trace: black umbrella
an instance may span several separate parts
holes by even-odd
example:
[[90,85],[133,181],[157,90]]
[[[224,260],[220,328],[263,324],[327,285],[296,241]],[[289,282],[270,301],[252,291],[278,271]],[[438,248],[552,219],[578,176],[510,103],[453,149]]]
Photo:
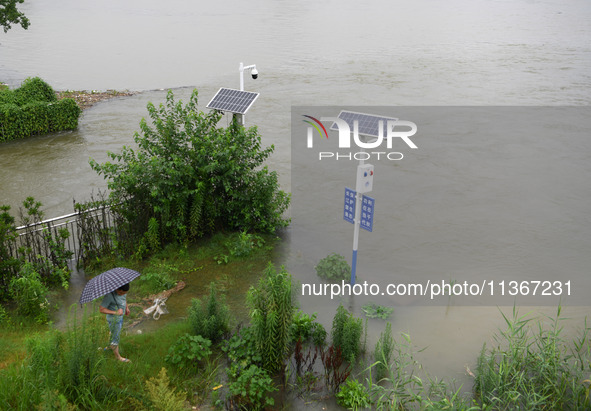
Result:
[[99,275],[91,279],[86,285],[82,293],[79,301],[81,305],[96,299],[116,290],[120,287],[130,282],[134,279],[141,275],[138,272],[127,268],[117,267],[102,273]]

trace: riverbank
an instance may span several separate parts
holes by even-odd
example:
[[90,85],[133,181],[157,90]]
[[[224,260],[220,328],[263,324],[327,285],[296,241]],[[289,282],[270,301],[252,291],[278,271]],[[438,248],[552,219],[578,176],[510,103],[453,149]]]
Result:
[[84,90],[73,91],[71,90],[67,90],[65,91],[57,91],[56,95],[59,101],[64,98],[71,98],[75,100],[79,107],[83,110],[87,109],[100,102],[112,99],[118,97],[128,97],[137,94],[136,92],[125,90],[126,91],[110,90],[102,91],[90,90],[92,91]]

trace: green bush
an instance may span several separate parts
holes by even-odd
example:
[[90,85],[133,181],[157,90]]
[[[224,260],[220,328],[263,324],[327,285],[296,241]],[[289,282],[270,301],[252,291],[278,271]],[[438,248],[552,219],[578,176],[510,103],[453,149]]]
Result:
[[177,283],[177,281],[171,277],[171,275],[166,272],[152,271],[152,269],[147,269],[138,279],[138,285],[141,291],[148,294],[154,294],[166,290],[173,288]]
[[229,308],[225,303],[223,295],[219,295],[216,283],[212,282],[209,287],[210,293],[206,303],[198,299],[192,299],[191,305],[188,310],[188,320],[191,326],[192,333],[195,335],[200,335],[210,340],[214,343],[221,341],[224,336],[228,333],[230,317]]
[[291,333],[291,341],[294,345],[299,340],[302,344],[311,341],[315,346],[322,347],[325,345],[327,333],[323,325],[315,321],[318,314],[314,313],[311,315],[298,310],[294,315],[290,333]]
[[38,323],[46,323],[49,319],[49,303],[46,297],[49,289],[42,283],[39,275],[35,270],[31,263],[25,263],[21,268],[17,276],[12,278],[10,284],[10,290],[12,297],[17,303],[17,310],[20,314],[34,318]]
[[101,164],[91,159],[92,168],[107,179],[113,204],[118,204],[117,210],[141,239],[148,228],[148,223],[152,217],[158,221],[160,243],[182,242],[224,230],[256,231],[271,232],[289,223],[282,215],[289,205],[289,195],[279,189],[277,174],[268,170],[263,164],[275,148],[261,148],[261,137],[255,127],[247,129],[234,122],[227,128],[217,127],[223,115],[214,110],[206,114],[198,111],[196,90],[186,105],[175,102],[173,93],[169,90],[165,103],[156,108],[151,102],[147,107],[151,122],[144,119],[140,122],[141,133],[133,136],[138,148],[124,147],[120,154],[108,153],[111,161]]
[[350,281],[351,277],[351,268],[350,266],[342,255],[336,253],[332,253],[321,260],[316,267],[316,271],[319,277],[329,281],[339,281],[341,280]]
[[363,324],[361,319],[356,318],[341,305],[340,304],[333,320],[331,334],[333,346],[341,349],[343,358],[352,363],[358,358],[361,348],[361,337],[363,330]]
[[336,395],[338,404],[350,410],[356,410],[368,408],[371,406],[369,393],[366,387],[355,379],[348,379],[344,385],[342,385],[340,390]]
[[210,349],[211,345],[211,341],[200,336],[193,336],[186,334],[180,337],[174,345],[170,347],[168,355],[165,357],[165,361],[176,366],[181,369],[196,369],[200,361],[208,357],[212,352]]
[[274,405],[274,399],[268,395],[277,390],[272,380],[264,369],[259,368],[255,365],[251,365],[246,369],[241,369],[237,367],[231,367],[228,371],[228,376],[230,380],[229,390],[232,397],[232,402],[236,409],[244,409],[261,410],[268,406],[270,407]]
[[52,88],[40,78],[29,78],[23,82],[20,88],[13,90],[0,90],[0,142],[23,138],[33,135],[65,130],[76,129],[81,110],[73,99],[65,99],[58,101]]
[[290,330],[295,309],[292,298],[291,275],[282,267],[278,273],[270,262],[267,268],[259,282],[257,287],[251,287],[248,292],[247,301],[250,309],[252,329],[255,337],[255,345],[262,355],[264,368],[270,372],[280,372],[285,366],[285,361],[289,351],[290,341]]
[[241,329],[229,339],[223,341],[222,349],[226,354],[230,363],[235,364],[244,369],[248,368],[252,365],[260,366],[262,363],[262,357],[260,351],[256,349],[255,340],[252,328],[248,327]]

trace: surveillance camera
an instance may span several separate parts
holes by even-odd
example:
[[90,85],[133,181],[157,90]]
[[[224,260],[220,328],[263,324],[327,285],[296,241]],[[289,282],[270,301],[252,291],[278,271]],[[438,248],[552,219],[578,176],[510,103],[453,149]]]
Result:
[[254,68],[251,72],[252,77],[253,79],[257,79],[258,75],[258,72],[256,68]]

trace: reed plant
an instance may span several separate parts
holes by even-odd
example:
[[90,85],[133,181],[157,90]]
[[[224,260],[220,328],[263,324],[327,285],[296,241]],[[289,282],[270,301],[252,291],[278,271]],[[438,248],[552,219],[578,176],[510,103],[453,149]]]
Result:
[[495,337],[497,345],[488,350],[485,344],[478,359],[474,389],[475,396],[483,407],[498,409],[590,409],[588,383],[584,383],[591,373],[591,359],[587,324],[580,336],[568,342],[565,338],[562,325],[561,310],[559,305],[555,318],[546,317],[547,327],[542,319],[536,322],[526,315],[520,316],[514,307],[512,318],[502,313],[507,329],[501,330]]

